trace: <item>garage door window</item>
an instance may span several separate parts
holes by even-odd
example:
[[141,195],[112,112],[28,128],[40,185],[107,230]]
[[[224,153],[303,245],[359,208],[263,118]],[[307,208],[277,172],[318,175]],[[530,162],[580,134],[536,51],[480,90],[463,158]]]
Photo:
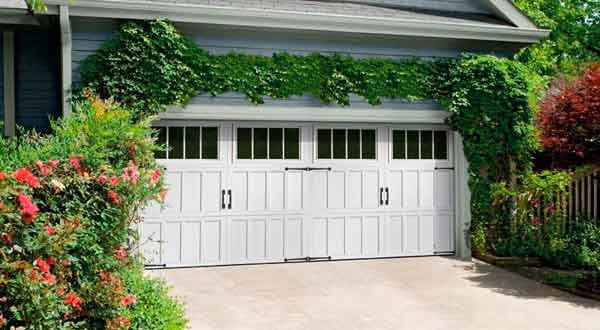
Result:
[[300,128],[267,128],[257,127],[253,128],[241,127],[237,129],[237,159],[255,159],[253,160],[268,159],[274,160],[279,159],[291,159],[296,160],[300,158]]
[[158,133],[158,143],[166,146],[168,150],[156,152],[155,157],[159,159],[201,159],[214,160],[218,159],[218,127],[188,127],[165,126],[161,127],[157,127]]
[[424,159],[448,160],[448,144],[447,131],[439,130],[392,130],[393,148],[393,159]]
[[317,129],[317,155],[318,159],[376,159],[376,133],[375,129]]

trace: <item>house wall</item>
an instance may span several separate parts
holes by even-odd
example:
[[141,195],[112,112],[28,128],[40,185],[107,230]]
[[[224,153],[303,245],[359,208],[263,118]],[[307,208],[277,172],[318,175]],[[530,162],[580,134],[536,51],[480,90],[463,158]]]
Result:
[[61,115],[60,102],[60,73],[58,32],[54,30],[32,30],[28,31],[15,31],[15,82],[16,124],[29,129],[33,128],[41,132],[50,132],[49,116],[55,118]]
[[[269,56],[276,52],[285,52],[303,55],[318,52],[325,54],[344,54],[359,58],[375,57],[379,58],[402,59],[416,56],[426,59],[456,57],[463,52],[492,52],[498,55],[510,55],[514,51],[509,45],[492,42],[406,37],[397,37],[298,31],[246,29],[242,28],[186,23],[177,25],[179,30],[205,49],[214,54],[225,54],[229,52],[241,52]],[[113,36],[118,26],[118,22],[114,20],[83,18],[72,18],[73,57],[73,81],[75,85],[80,82],[80,65],[83,60],[101,47],[102,43]],[[236,105],[249,103],[244,96],[237,93],[227,93],[220,96],[199,95],[191,100],[189,104],[231,104]],[[279,106],[320,106],[318,101],[309,96],[283,100],[273,100],[266,98],[264,103]],[[425,109],[440,109],[433,101],[410,103],[400,100],[385,100],[381,107]],[[351,97],[352,106],[367,106],[366,102],[361,97]]]
[[[5,114],[4,107],[4,70],[3,59],[4,55],[3,46],[3,36],[0,30],[0,121],[4,122],[4,112]],[[0,127],[0,133],[1,135],[4,131],[3,127]]]

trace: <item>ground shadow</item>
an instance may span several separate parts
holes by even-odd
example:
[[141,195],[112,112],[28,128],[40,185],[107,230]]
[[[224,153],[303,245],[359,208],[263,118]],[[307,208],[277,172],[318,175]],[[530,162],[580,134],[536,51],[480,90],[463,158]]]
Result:
[[[465,263],[464,267],[467,271],[466,279],[474,283],[479,287],[489,289],[495,292],[520,298],[527,299],[554,300],[564,302],[581,307],[600,310],[600,301],[581,297],[535,281],[511,271],[482,262],[476,260],[471,264]],[[455,260],[452,256],[447,258]]]

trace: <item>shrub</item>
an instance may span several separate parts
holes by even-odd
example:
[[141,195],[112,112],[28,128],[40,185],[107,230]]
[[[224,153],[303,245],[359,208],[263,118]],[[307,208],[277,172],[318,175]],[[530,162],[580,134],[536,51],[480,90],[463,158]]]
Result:
[[[148,201],[160,199],[165,190],[160,171],[153,158],[154,140],[147,122],[133,122],[131,113],[114,104],[91,97],[75,105],[74,116],[53,123],[55,135],[45,136],[32,133],[9,139],[0,139],[0,291],[0,326],[33,329],[123,329],[128,327],[136,295],[123,280],[120,272],[132,264],[129,249],[132,225],[138,220],[138,212]],[[164,291],[157,290],[156,294],[164,295]]]
[[563,81],[542,100],[536,120],[536,124],[540,131],[540,137],[545,149],[551,153],[556,164],[562,166],[586,163],[600,163],[600,65],[589,67],[583,76],[572,82]]

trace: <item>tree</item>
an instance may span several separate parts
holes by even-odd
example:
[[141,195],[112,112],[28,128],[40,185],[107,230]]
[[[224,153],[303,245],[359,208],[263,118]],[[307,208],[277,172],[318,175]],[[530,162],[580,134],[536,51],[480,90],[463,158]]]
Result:
[[540,131],[540,138],[545,149],[551,153],[553,159],[557,165],[576,165],[582,163],[600,163],[600,65],[596,65],[587,69],[583,76],[574,81],[560,81],[557,88],[551,88],[547,95],[540,103],[540,109],[537,115],[536,124]]
[[577,75],[583,64],[600,61],[600,0],[514,0],[515,5],[534,21],[539,27],[552,30],[547,39],[535,45],[525,48],[515,58],[524,63],[536,72],[544,77],[546,81],[560,72],[570,75]]

